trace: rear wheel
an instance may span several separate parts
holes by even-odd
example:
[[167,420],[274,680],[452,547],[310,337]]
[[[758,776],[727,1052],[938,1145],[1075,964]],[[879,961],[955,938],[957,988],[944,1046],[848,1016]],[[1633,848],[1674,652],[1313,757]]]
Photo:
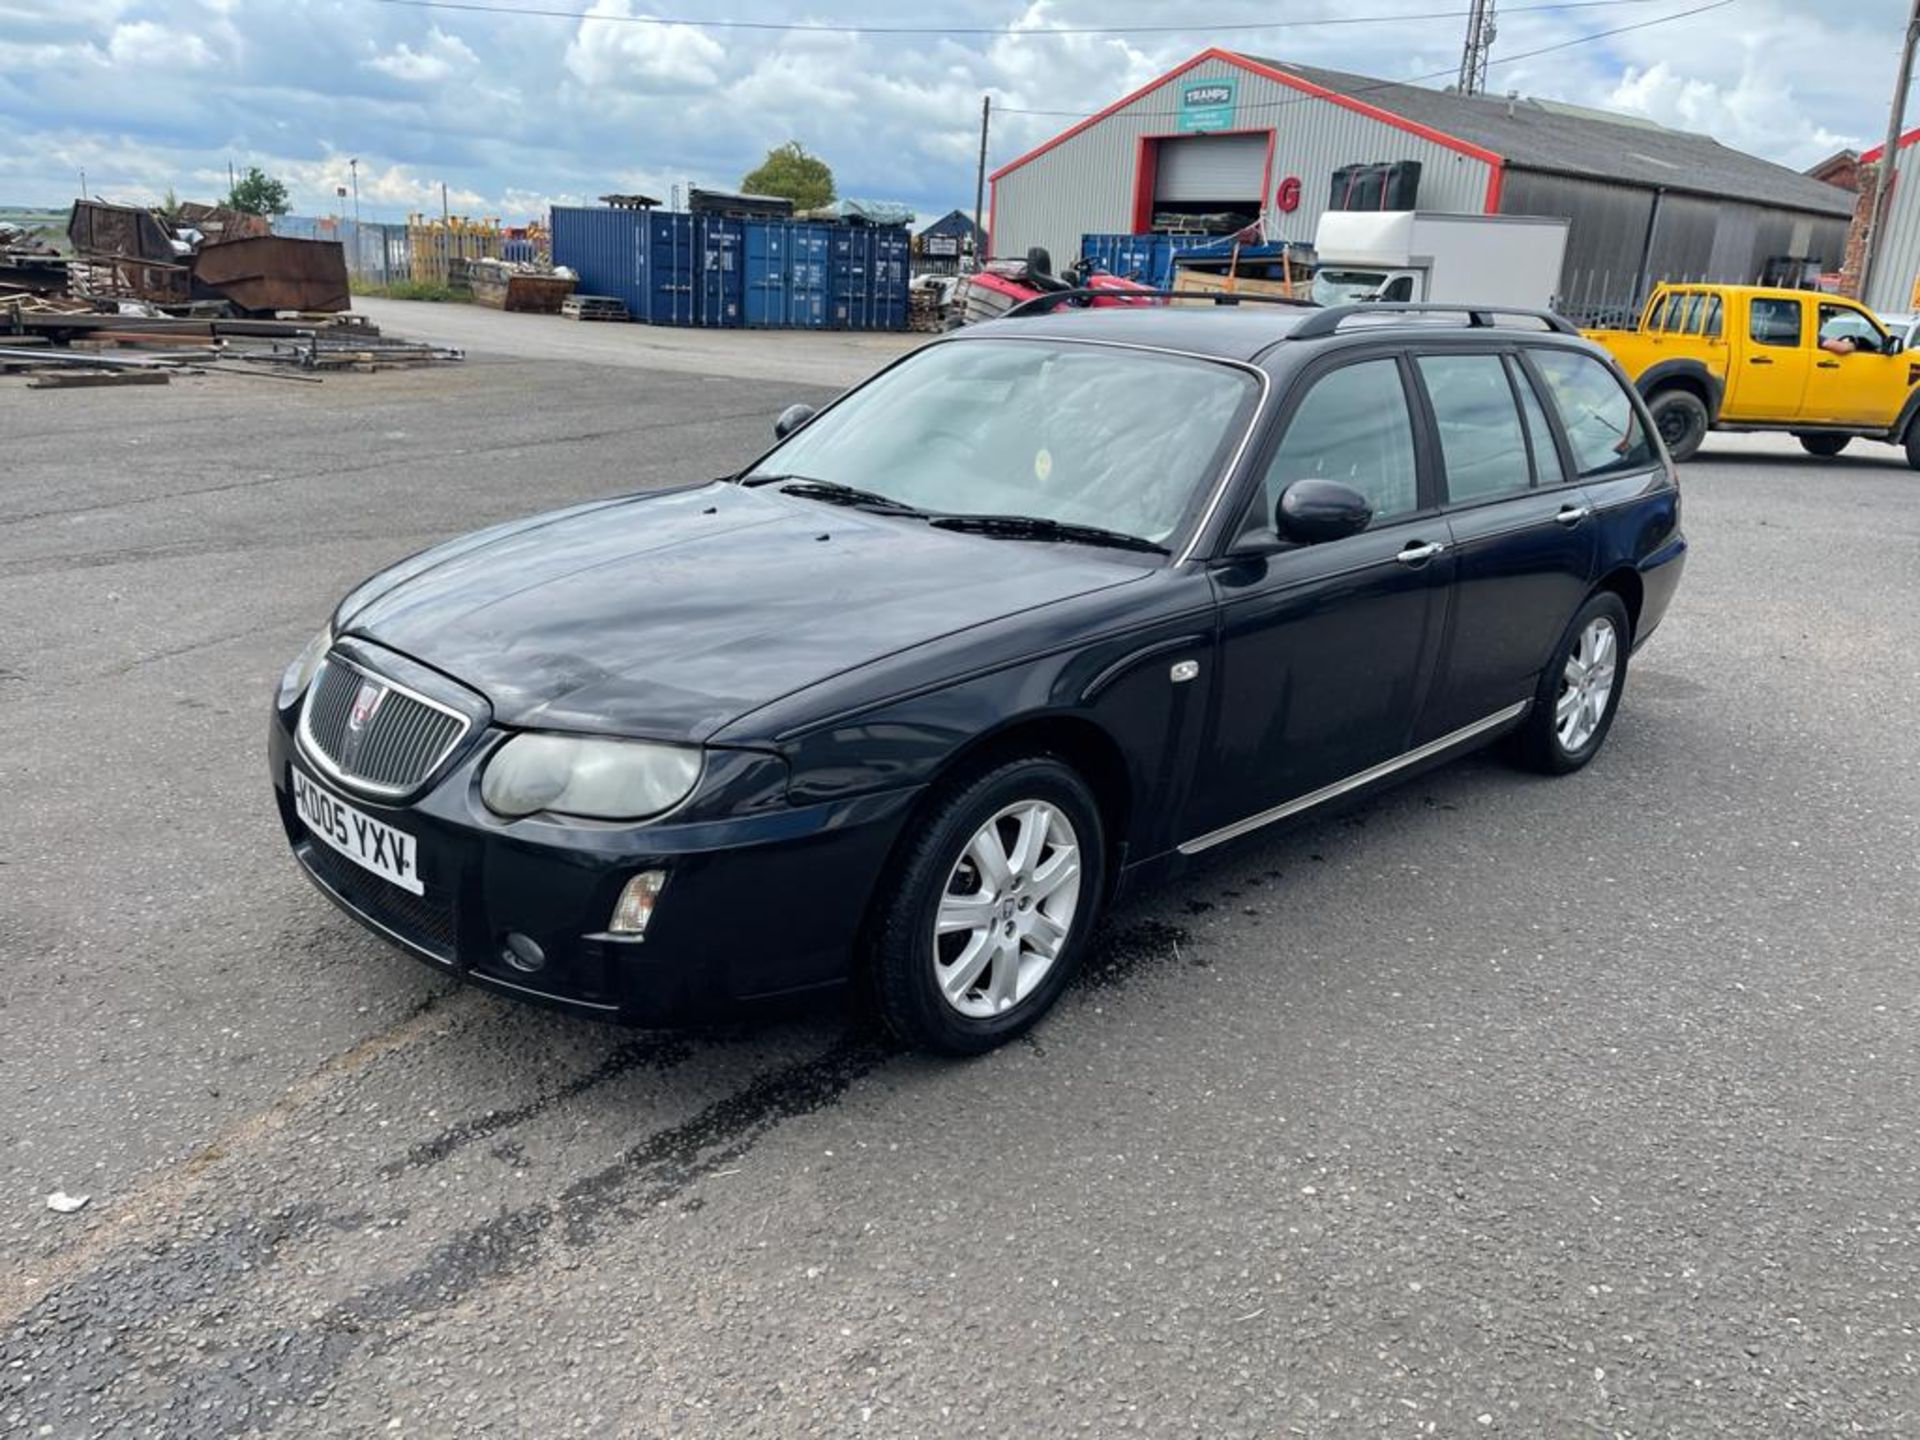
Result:
[[1909,427],[1904,444],[1905,453],[1910,467],[1920,471],[1920,424],[1914,424]]
[[1686,461],[1697,452],[1709,428],[1710,417],[1705,403],[1690,390],[1668,389],[1656,393],[1649,401],[1649,410],[1655,425],[1674,461]]
[[1013,760],[954,783],[912,822],[917,829],[887,878],[877,909],[872,960],[880,1013],[892,1032],[916,1048],[957,1055],[979,1054],[1023,1033],[1051,1007],[1072,976],[1096,917],[1104,881],[1105,839],[1096,801],[1075,771],[1048,755]]
[[1810,432],[1796,434],[1796,439],[1809,454],[1824,458],[1836,456],[1846,448],[1852,437],[1848,435]]
[[1549,774],[1565,774],[1583,767],[1597,754],[1609,732],[1625,680],[1630,630],[1626,607],[1617,594],[1605,590],[1591,597],[1575,616],[1541,679],[1529,716],[1515,736],[1517,756],[1527,767]]

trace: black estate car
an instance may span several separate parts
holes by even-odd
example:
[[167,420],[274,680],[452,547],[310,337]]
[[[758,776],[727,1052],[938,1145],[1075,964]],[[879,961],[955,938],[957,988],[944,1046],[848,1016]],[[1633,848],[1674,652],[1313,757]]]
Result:
[[1555,317],[1428,306],[1238,307],[1088,309],[981,325],[925,345],[822,410],[783,414],[775,447],[739,476],[591,503],[494,527],[417,554],[352,591],[280,682],[271,725],[271,767],[285,829],[302,869],[342,909],[425,962],[495,991],[638,1024],[683,1022],[737,1001],[867,981],[889,1026],[915,1045],[960,1054],[988,1049],[1032,1025],[1066,985],[1103,905],[1201,852],[1498,739],[1536,770],[1575,771],[1605,742],[1633,652],[1660,623],[1684,567],[1679,488],[1642,403],[1605,354]]

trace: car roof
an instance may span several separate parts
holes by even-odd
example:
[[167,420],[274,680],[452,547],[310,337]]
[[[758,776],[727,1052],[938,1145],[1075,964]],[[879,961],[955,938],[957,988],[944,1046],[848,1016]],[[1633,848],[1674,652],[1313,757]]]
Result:
[[[1276,359],[1285,342],[1312,317],[1326,313],[1318,306],[1250,303],[1239,305],[1118,306],[1060,310],[966,326],[951,338],[1038,338],[1129,345],[1247,364]],[[1483,341],[1492,338],[1592,348],[1579,337],[1529,325],[1468,326],[1458,313],[1410,314],[1385,311],[1351,317],[1359,321],[1331,334],[1312,337],[1322,343],[1416,339],[1424,343],[1451,339]],[[1299,347],[1303,354],[1316,353],[1320,348],[1310,340]]]
[[1046,314],[1005,319],[965,327],[956,338],[1051,338],[1143,346],[1247,363],[1286,337],[1313,311],[1304,306],[1252,304],[1241,306],[1123,306],[1057,310]]

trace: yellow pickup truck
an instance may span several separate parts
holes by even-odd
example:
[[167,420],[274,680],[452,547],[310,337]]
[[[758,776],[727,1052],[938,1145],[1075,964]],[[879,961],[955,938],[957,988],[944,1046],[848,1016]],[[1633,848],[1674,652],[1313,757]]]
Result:
[[1636,329],[1584,332],[1610,350],[1641,392],[1674,460],[1688,459],[1710,430],[1790,432],[1814,456],[1836,456],[1857,436],[1904,446],[1909,464],[1920,470],[1920,350],[1908,353],[1866,308],[1845,297],[1792,289],[1710,284],[1663,284],[1651,295]]

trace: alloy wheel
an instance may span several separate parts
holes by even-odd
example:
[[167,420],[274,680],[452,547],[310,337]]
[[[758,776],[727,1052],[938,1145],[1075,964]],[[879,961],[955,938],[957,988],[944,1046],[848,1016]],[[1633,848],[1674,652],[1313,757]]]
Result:
[[1561,749],[1570,756],[1578,753],[1592,740],[1607,713],[1618,671],[1618,633],[1612,620],[1602,614],[1588,623],[1565,664],[1555,710],[1555,733]]
[[974,1019],[989,1018],[1013,1008],[1034,991],[1054,966],[1072,930],[1080,899],[1081,864],[1078,835],[1065,812],[1051,803],[1029,799],[1002,809],[974,833],[949,873],[935,917],[933,934],[935,977],[940,994],[955,1011]]

